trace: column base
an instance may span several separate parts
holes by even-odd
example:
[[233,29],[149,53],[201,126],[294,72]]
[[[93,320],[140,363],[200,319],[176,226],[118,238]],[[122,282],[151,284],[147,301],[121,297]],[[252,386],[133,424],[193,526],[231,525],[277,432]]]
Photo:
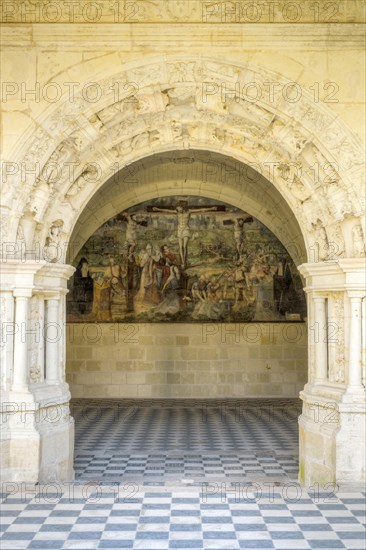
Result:
[[335,429],[331,430],[322,430],[318,423],[310,419],[304,415],[300,415],[299,420],[299,481],[302,485],[309,486],[317,483],[324,488],[326,484],[336,482],[336,464]]
[[73,460],[74,456],[74,422],[72,417],[69,417],[69,422],[64,424],[56,429],[51,429],[41,434],[40,441],[40,457],[39,474],[38,479],[40,483],[44,483],[53,481],[62,482],[72,481],[74,478]]
[[303,411],[299,418],[299,451],[300,457],[299,482],[308,487],[318,482],[320,489],[325,489],[326,483],[363,483],[365,479],[365,468],[364,464],[366,424],[366,406],[362,395],[348,392],[343,388],[338,388],[330,384],[327,386],[307,385],[300,396],[303,401]]
[[361,403],[365,401],[365,388],[362,386],[348,386],[342,398],[342,402],[347,403],[345,402],[352,403]]
[[37,390],[33,393],[10,393],[7,402],[3,401],[2,426],[1,462],[2,464],[0,480],[4,482],[18,482],[22,481],[38,483],[73,481],[74,477],[73,462],[74,436],[74,419],[70,416],[69,405],[69,394],[67,384],[62,384],[57,392],[52,387],[52,392],[43,386],[39,386],[38,393],[42,395],[43,399],[36,395]]
[[336,436],[337,465],[337,481],[342,482],[354,482],[364,485],[366,481],[366,469],[365,465],[366,449],[366,404],[364,398],[364,392],[358,393],[352,393],[352,401],[350,393],[346,392],[343,397],[342,401],[339,405],[340,417],[340,424]]

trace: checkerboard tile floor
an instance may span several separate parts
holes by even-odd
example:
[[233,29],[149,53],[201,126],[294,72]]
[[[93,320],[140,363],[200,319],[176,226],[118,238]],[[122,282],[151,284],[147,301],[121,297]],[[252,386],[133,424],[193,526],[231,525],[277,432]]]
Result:
[[122,486],[83,486],[75,484],[59,487],[51,485],[32,489],[28,486],[22,493],[14,493],[14,486],[8,495],[3,494],[1,549],[114,549],[127,548],[143,550],[163,549],[239,549],[243,548],[278,549],[338,549],[359,550],[365,548],[365,493],[327,490],[326,494],[315,489],[313,494],[308,493],[295,484],[282,486],[237,484],[232,486],[215,484],[196,488],[146,491],[133,484]]
[[136,452],[181,450],[186,451],[251,451],[255,452],[268,450],[297,453],[297,438],[298,432],[297,419],[301,411],[300,399],[195,400],[92,400],[80,399],[72,401],[71,407],[76,427],[76,451],[120,451]]
[[198,483],[203,479],[217,480],[215,479],[238,478],[258,479],[269,476],[273,478],[286,478],[297,479],[298,469],[298,461],[293,456],[264,456],[253,454],[244,455],[240,453],[235,455],[223,454],[216,454],[212,456],[205,454],[198,455],[182,454],[176,457],[166,454],[151,454],[140,456],[126,454],[105,456],[86,455],[82,454],[78,455],[75,461],[75,468],[77,479],[88,480],[126,480],[137,481],[146,485],[153,484],[164,485],[170,482],[176,483],[178,479],[189,480]]
[[300,400],[248,399],[244,400],[214,400],[208,401],[182,400],[74,400],[71,405],[76,427],[76,447],[75,470],[77,480],[97,480],[134,481],[147,485],[160,485],[184,483],[189,479],[191,483],[200,484],[204,479],[213,480],[227,478],[235,480],[265,478],[269,476],[278,480],[298,478],[297,419],[300,412]]
[[297,419],[301,406],[297,400],[183,401],[76,400],[71,404],[76,426],[75,483],[60,485],[3,484],[0,550],[57,548],[61,549],[110,549],[129,548],[142,550],[271,548],[296,550],[307,549],[365,549],[365,492],[359,487],[314,486],[307,492],[297,484]]

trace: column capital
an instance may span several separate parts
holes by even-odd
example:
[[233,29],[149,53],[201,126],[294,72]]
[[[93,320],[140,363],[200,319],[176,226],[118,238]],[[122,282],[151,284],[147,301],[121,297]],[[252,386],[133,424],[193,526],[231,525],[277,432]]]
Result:
[[38,292],[43,292],[47,300],[47,295],[54,294],[60,295],[68,293],[67,284],[68,280],[76,270],[73,266],[65,264],[46,264],[37,274],[35,280],[35,285]]
[[2,290],[9,290],[13,291],[17,289],[32,288],[34,287],[35,278],[37,273],[42,269],[46,262],[28,260],[24,261],[15,260],[12,259],[0,262],[1,284]]
[[304,263],[298,266],[298,269],[304,277],[306,277],[327,274],[337,274],[341,272],[338,265],[337,261],[325,261],[321,262],[314,262]]
[[351,302],[355,301],[356,302],[361,302],[363,298],[365,298],[366,297],[366,293],[362,291],[350,290],[349,289],[347,293]]
[[365,275],[366,269],[366,258],[354,258],[352,259],[343,259],[339,260],[339,265],[343,272],[345,280],[345,287],[350,297],[353,293],[357,294],[364,295],[366,294],[366,279]]
[[330,261],[314,263],[307,263],[301,264],[298,268],[302,276],[306,278],[306,285],[304,290],[308,293],[314,292],[357,291],[366,293],[366,285],[365,276],[366,258],[346,258],[335,261]]
[[318,302],[322,302],[322,303],[326,301],[327,296],[325,292],[320,294],[321,293],[313,292],[312,295],[313,300]]
[[365,256],[360,258],[342,258],[338,260],[338,263],[343,272],[349,272],[347,273],[354,272],[352,273],[359,272],[364,273],[366,268],[366,260]]
[[44,300],[48,302],[53,301],[51,300],[59,302],[61,298],[60,295],[60,293],[50,293],[44,292]]
[[21,298],[27,299],[31,298],[33,293],[33,289],[31,288],[17,288],[13,290],[13,294],[14,298],[18,299]]
[[42,270],[41,275],[49,277],[55,277],[69,279],[76,269],[72,266],[68,264],[46,263]]
[[306,263],[302,264],[297,268],[301,274],[306,280],[306,285],[304,289],[307,293],[324,292],[329,292],[333,291],[344,290],[344,276],[341,269],[336,261],[326,261],[328,262]]

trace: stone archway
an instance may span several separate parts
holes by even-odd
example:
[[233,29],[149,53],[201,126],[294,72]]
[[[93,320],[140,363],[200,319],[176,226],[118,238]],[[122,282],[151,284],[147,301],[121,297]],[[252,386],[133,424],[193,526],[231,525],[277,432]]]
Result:
[[[65,221],[64,231],[70,235],[78,213],[106,180],[125,166],[148,155],[169,150],[205,149],[227,155],[250,166],[268,178],[284,198],[299,220],[308,249],[323,235],[324,241],[341,243],[338,250],[329,252],[335,257],[354,257],[353,250],[347,250],[351,229],[340,222],[351,217],[363,224],[364,199],[360,177],[362,172],[361,147],[357,139],[330,109],[313,100],[312,94],[281,76],[258,67],[232,65],[207,58],[191,59],[165,56],[142,63],[129,63],[119,73],[106,62],[101,74],[88,62],[78,65],[76,71],[84,88],[73,96],[65,95],[65,101],[56,108],[48,104],[38,117],[38,128],[29,131],[15,149],[11,163],[6,163],[3,207],[4,221],[7,213],[12,212],[11,223],[3,237],[14,241],[20,218],[27,212],[27,223],[24,237],[30,246],[34,237],[43,243],[50,223],[61,216]],[[86,96],[94,91],[96,98],[88,102]],[[276,81],[276,88],[269,93],[270,83]],[[90,85],[90,72],[94,70],[94,81]],[[326,259],[327,253],[324,249],[319,260]],[[72,207],[65,197],[74,197]],[[32,230],[30,217],[38,227]]]
[[284,244],[297,265],[307,260],[307,254],[302,232],[294,215],[282,196],[266,178],[252,168],[224,155],[210,151],[193,149],[186,151],[170,151],[149,156],[122,169],[107,180],[93,196],[78,218],[68,242],[67,259],[71,261],[80,248],[98,227],[112,216],[138,202],[165,195],[196,195],[226,201],[235,206],[245,208],[248,212],[262,221]]
[[[126,64],[120,72],[107,61],[101,70],[86,61],[77,67],[78,76],[97,100],[90,102],[81,94],[55,108],[51,106],[40,110],[37,129],[32,128],[17,146],[11,161],[4,166],[6,174],[2,204],[3,260],[7,265],[2,307],[9,323],[27,323],[29,300],[37,319],[44,319],[44,303],[46,298],[48,320],[64,319],[64,301],[59,299],[65,292],[70,268],[64,265],[68,242],[80,216],[100,188],[124,167],[149,156],[171,151],[201,150],[224,155],[260,174],[271,183],[280,203],[285,205],[297,228],[295,237],[284,227],[278,227],[282,240],[296,243],[301,253],[297,263],[306,262],[300,269],[307,281],[309,326],[318,323],[320,335],[314,339],[309,332],[309,381],[303,394],[304,410],[301,419],[301,480],[306,483],[362,478],[362,447],[356,442],[360,435],[357,423],[364,422],[361,374],[361,303],[364,295],[362,273],[365,252],[363,218],[365,207],[360,176],[361,149],[357,139],[331,110],[313,101],[310,94],[280,75],[255,67],[232,65],[208,58],[189,59],[185,56],[167,56]],[[36,378],[39,391],[29,391],[28,362],[39,363],[24,345],[16,353],[10,340],[3,350],[7,368],[5,386],[9,393],[9,402],[29,401],[34,416],[26,436],[19,424],[19,408],[9,411],[8,463],[15,477],[24,476],[24,464],[14,468],[15,458],[32,432],[39,458],[26,470],[32,479],[71,479],[70,444],[61,458],[47,458],[52,440],[62,433],[70,441],[67,385],[62,383],[64,370],[64,344],[54,344],[46,352],[46,386],[42,386],[43,376]],[[36,418],[37,411],[61,407],[65,412],[53,426]],[[330,348],[327,333],[327,315],[337,323],[340,338]],[[42,262],[45,245],[61,251],[55,264]],[[225,185],[225,192],[235,201],[242,195],[236,184]],[[276,215],[268,210],[263,217],[276,226]],[[335,406],[337,420],[329,425],[326,419]],[[12,277],[19,273],[22,278],[13,288]],[[352,333],[348,332],[347,316],[351,318]],[[266,86],[269,91],[268,99],[261,97]],[[274,90],[269,84],[275,80],[279,85]],[[357,346],[350,345],[351,334]],[[315,406],[318,416],[312,414]]]

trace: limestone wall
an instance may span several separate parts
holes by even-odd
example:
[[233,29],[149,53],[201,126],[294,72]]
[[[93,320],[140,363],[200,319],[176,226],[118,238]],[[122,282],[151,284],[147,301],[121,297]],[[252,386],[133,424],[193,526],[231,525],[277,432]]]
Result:
[[205,398],[228,397],[298,397],[307,379],[307,342],[306,327],[304,323],[290,324],[257,323],[253,324],[108,324],[68,324],[67,329],[67,379],[73,397]]

